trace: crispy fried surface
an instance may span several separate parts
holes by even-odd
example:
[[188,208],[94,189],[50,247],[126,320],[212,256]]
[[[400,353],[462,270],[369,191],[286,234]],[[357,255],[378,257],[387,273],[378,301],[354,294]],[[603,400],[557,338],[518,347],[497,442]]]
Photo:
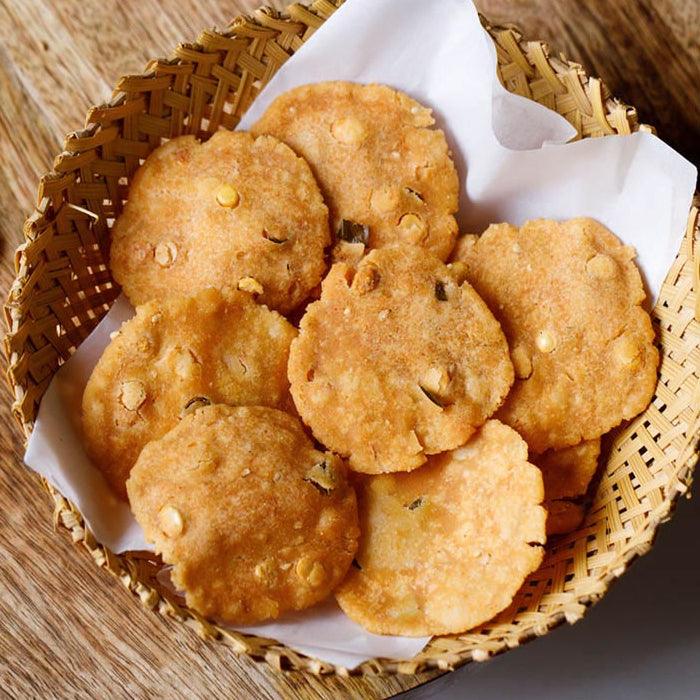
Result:
[[654,334],[648,313],[641,308],[644,294],[641,277],[633,262],[634,250],[624,245],[607,229],[591,219],[574,219],[564,222],[532,220],[519,229],[508,224],[494,224],[471,245],[459,244],[458,259],[467,265],[466,275],[501,323],[510,345],[517,381],[497,417],[518,430],[535,454],[576,444],[584,439],[593,439],[645,409],[655,390],[658,353],[653,344]]
[[547,500],[554,499],[571,498],[583,495],[586,491],[596,471],[600,452],[600,438],[588,440],[571,447],[548,451],[540,455],[532,456],[532,462],[542,470],[545,489],[545,496]]
[[309,306],[290,352],[289,377],[296,407],[317,438],[330,449],[348,457],[351,469],[368,473],[411,470],[424,462],[427,455],[460,446],[498,408],[513,381],[513,372],[503,332],[478,295],[449,268],[428,253],[411,247],[375,249],[359,263],[356,272],[346,264],[336,264],[323,282],[321,299]]
[[444,260],[449,255],[457,234],[457,225],[453,215],[458,209],[459,181],[443,132],[433,127],[434,121],[430,110],[402,93],[382,85],[363,85],[346,82],[327,82],[297,87],[279,96],[252,129],[253,133],[272,134],[290,146],[309,162],[319,182],[330,210],[332,231],[338,231],[344,219],[369,228],[369,245],[374,248],[396,243],[420,245]]
[[515,431],[492,419],[464,447],[430,458],[427,464],[415,472],[365,477],[357,488],[362,534],[356,564],[335,594],[344,612],[374,633],[414,636],[463,632],[491,618],[510,603],[527,575],[539,566],[543,555],[541,544],[545,541],[545,510],[539,505],[544,497],[540,470],[527,462],[527,446]]
[[571,501],[563,500],[551,500],[544,503],[547,512],[546,529],[547,536],[569,533],[578,528],[584,520],[585,512],[582,505]]
[[284,313],[301,303],[325,273],[324,249],[330,242],[327,210],[313,176],[305,161],[272,137],[254,138],[250,133],[219,131],[201,145],[192,135],[172,139],[152,153],[134,177],[124,211],[114,224],[110,260],[113,275],[134,305],[207,287],[236,286],[259,293],[260,301]]
[[337,456],[315,450],[295,417],[281,411],[260,407],[233,407],[212,405],[187,416],[169,433],[145,447],[126,484],[135,517],[166,562],[173,565],[173,581],[185,594],[188,605],[203,615],[235,624],[249,624],[276,617],[285,611],[304,609],[325,598],[345,575],[356,549],[358,534],[355,492],[347,482],[344,464]]
[[135,317],[126,322],[101,356],[87,384],[83,397],[83,431],[88,453],[116,493],[126,498],[124,483],[143,446],[149,441],[160,437],[176,424],[190,400],[204,396],[208,401],[286,408],[290,406],[286,368],[290,344],[297,332],[281,315],[253,302],[248,295],[241,292],[222,293],[210,288],[190,297],[174,297],[164,301],[152,301],[137,308]]

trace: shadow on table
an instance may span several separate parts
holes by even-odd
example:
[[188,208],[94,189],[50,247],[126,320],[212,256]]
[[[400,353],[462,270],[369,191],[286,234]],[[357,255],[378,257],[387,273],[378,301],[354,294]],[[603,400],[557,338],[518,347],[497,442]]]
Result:
[[405,700],[424,700],[428,698],[481,700],[536,699],[577,700],[631,698],[638,700],[689,700],[700,697],[700,496],[679,502],[673,521],[661,526],[655,546],[649,554],[637,562],[593,609],[575,626],[564,625],[546,636],[483,664],[472,664],[401,696]]

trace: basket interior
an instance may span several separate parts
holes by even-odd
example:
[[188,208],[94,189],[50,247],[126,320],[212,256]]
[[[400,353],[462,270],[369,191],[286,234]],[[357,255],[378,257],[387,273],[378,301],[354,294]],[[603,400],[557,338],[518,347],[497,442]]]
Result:
[[[6,303],[8,378],[14,395],[13,412],[29,436],[41,398],[56,369],[88,335],[119,293],[107,266],[110,227],[124,204],[131,178],[145,157],[165,139],[188,133],[204,139],[220,127],[233,128],[262,87],[291,54],[299,48],[340,2],[317,0],[308,7],[293,4],[284,15],[261,9],[251,18],[238,17],[225,31],[203,31],[196,44],[178,46],[171,59],[151,61],[143,74],[121,77],[110,103],[89,110],[85,129],[67,136],[63,149],[39,184],[38,208],[25,224],[25,243],[16,251],[16,278]],[[506,650],[563,622],[578,620],[633,560],[651,547],[658,524],[668,518],[678,495],[688,490],[697,450],[700,331],[696,315],[698,217],[695,208],[690,214],[687,235],[664,284],[653,314],[662,353],[660,380],[652,403],[645,413],[612,434],[604,454],[605,466],[583,526],[574,533],[551,541],[542,567],[529,578],[509,609],[479,629],[466,634],[436,638],[412,661],[372,660],[355,669],[359,674],[383,671],[412,673],[435,667],[444,669]],[[550,55],[544,43],[522,41],[517,31],[485,25],[496,41],[501,80],[509,90],[536,100],[564,115],[583,137],[630,133],[640,129],[635,110],[612,98],[600,81],[587,77],[578,65]],[[150,555],[114,555],[94,540],[76,509],[49,486],[60,522],[91,551],[97,563],[115,573],[147,606],[180,618],[207,638],[216,638],[277,667],[303,669],[318,673],[347,671],[297,653],[275,642],[221,629],[198,616],[161,587],[156,578],[158,564]]]

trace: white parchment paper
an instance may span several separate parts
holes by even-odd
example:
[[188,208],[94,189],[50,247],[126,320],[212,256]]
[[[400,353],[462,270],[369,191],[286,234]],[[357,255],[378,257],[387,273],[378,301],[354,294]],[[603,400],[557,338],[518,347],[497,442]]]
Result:
[[[274,77],[243,119],[240,128],[248,128],[279,93],[300,84],[330,80],[384,83],[400,89],[434,109],[437,122],[447,135],[463,183],[458,220],[462,233],[482,231],[490,222],[508,221],[517,225],[530,218],[589,216],[598,219],[638,251],[638,260],[653,301],[680,244],[697,176],[696,168],[657,138],[648,134],[585,140],[567,145],[575,131],[562,117],[533,102],[507,93],[496,79],[496,53],[469,0],[348,0]],[[80,399],[87,379],[112,332],[134,312],[123,297],[56,375],[44,396],[25,458],[26,464],[44,476],[78,507],[96,538],[115,552],[150,549],[127,506],[112,496],[101,476],[85,456],[80,439]],[[409,658],[418,653],[427,640],[366,634],[330,601],[324,605],[265,625],[239,629],[275,639],[301,651],[350,668],[373,656]]]

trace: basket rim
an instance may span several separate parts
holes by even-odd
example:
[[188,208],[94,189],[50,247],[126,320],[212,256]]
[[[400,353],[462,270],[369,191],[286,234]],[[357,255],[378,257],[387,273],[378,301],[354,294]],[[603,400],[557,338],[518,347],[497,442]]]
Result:
[[[86,527],[78,510],[45,480],[40,479],[54,501],[54,522],[72,535],[72,539],[86,548],[98,565],[120,578],[131,592],[141,597],[143,603],[162,614],[178,618],[206,639],[215,638],[258,661],[264,660],[276,670],[300,670],[318,674],[336,673],[341,676],[383,673],[413,674],[430,670],[451,670],[475,660],[482,660],[509,650],[506,645],[482,655],[470,652],[452,662],[419,659],[423,652],[409,661],[374,658],[350,669],[296,652],[277,642],[267,647],[264,654],[252,652],[245,640],[250,638],[261,639],[255,635],[221,630],[190,610],[184,611],[175,599],[170,599],[161,592],[154,597],[155,591],[134,578],[140,558],[114,554],[98,543]],[[99,136],[102,126],[94,117],[100,110],[123,106],[127,95],[119,87],[133,76],[124,76],[117,81],[113,97],[107,104],[88,108],[85,129],[68,133],[62,152],[56,157],[53,168],[40,177],[36,209],[26,220],[23,227],[24,241],[15,252],[15,275],[4,310],[7,332],[5,339],[6,377],[14,400],[12,411],[24,434],[25,446],[35,422],[27,419],[22,408],[22,387],[14,378],[13,363],[17,362],[10,349],[8,339],[20,325],[23,317],[12,303],[15,294],[21,296],[26,281],[23,275],[27,265],[24,248],[42,232],[37,227],[50,202],[44,191],[46,183],[63,178],[59,166],[63,158],[70,157],[79,142]],[[578,620],[634,562],[649,551],[653,545],[661,523],[670,519],[681,494],[688,494],[700,443],[700,434],[692,435],[692,427],[700,428],[699,408],[690,427],[687,448],[676,460],[676,477],[668,488],[668,495],[658,512],[646,524],[647,538],[641,545],[623,555],[624,564],[601,579],[601,589],[578,599],[583,611],[574,617],[562,611],[547,621],[546,629],[530,629],[517,641],[521,644],[550,631],[566,621],[572,623]],[[636,123],[636,109],[613,97],[606,95],[606,88],[600,79],[589,77],[581,65],[560,53],[557,58],[549,56],[549,47],[542,41],[525,41],[515,25],[493,25],[481,14],[482,24],[491,35],[499,51],[505,51],[516,62],[526,62],[531,69],[540,68],[539,62],[534,67],[524,48],[540,50],[548,63],[555,63],[555,68],[550,70],[556,81],[556,62],[573,70],[592,83],[594,92],[601,104],[607,99],[623,110],[631,131],[653,131],[653,127]],[[282,13],[262,6],[252,16],[238,15],[220,35],[232,38],[240,31],[275,34],[279,22],[302,19],[317,26],[326,18],[295,2]],[[155,77],[154,65],[177,65],[180,58],[174,53],[169,59],[152,59],[138,78]],[[687,235],[691,241],[700,229],[700,219],[697,206],[691,206]],[[609,131],[602,127],[604,133],[618,133],[609,123],[601,106],[599,115],[594,106],[594,115],[603,119]],[[199,40],[192,44],[180,44],[177,48],[203,49]],[[698,246],[694,247],[695,258],[699,255]],[[328,0],[317,0],[322,4],[329,5]],[[697,288],[698,263],[695,267]],[[696,201],[700,203],[700,195],[696,192]],[[700,311],[696,308],[696,318],[700,318]]]

